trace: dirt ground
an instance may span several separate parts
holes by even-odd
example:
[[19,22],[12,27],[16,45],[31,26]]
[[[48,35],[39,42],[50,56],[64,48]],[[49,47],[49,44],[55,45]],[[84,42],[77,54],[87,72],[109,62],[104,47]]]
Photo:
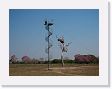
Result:
[[47,67],[49,66],[46,64],[9,64],[9,75],[12,76],[99,76],[99,65],[97,64],[65,64],[63,68],[61,65],[62,64],[52,64],[50,65],[50,69],[49,71]]

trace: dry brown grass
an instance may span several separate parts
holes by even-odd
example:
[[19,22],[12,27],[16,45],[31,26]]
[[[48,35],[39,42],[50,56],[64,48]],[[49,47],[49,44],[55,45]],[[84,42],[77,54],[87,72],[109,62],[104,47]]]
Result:
[[9,67],[9,75],[12,76],[98,76],[99,74],[99,65],[97,64],[65,64],[65,65],[62,69],[61,64],[51,64],[50,69],[49,71],[47,68],[47,64],[10,64]]

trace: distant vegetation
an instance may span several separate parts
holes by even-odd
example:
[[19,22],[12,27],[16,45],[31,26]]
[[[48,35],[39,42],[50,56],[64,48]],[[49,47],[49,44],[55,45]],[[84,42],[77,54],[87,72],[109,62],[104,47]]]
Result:
[[[74,56],[74,60],[68,58],[64,58],[64,63],[67,64],[74,64],[75,63],[80,64],[84,63],[82,64],[92,64],[90,63],[98,64],[99,62],[99,58],[94,56],[95,55],[81,55],[79,54]],[[42,59],[44,58],[37,59],[33,58],[32,60],[30,57],[26,56],[24,56],[20,59],[16,58],[15,54],[14,56],[13,54],[10,58],[9,63],[12,64],[47,64],[48,62],[49,61]],[[61,59],[53,59],[49,62],[52,64],[60,64],[61,63]]]

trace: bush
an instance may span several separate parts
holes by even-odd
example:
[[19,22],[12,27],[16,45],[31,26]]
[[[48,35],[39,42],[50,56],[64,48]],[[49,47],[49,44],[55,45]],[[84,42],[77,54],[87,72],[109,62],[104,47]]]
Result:
[[71,64],[75,63],[75,61],[73,60],[68,59],[70,60],[64,60],[64,63],[68,63]]
[[59,59],[55,59],[50,62],[55,64],[56,63],[61,63],[61,60]]

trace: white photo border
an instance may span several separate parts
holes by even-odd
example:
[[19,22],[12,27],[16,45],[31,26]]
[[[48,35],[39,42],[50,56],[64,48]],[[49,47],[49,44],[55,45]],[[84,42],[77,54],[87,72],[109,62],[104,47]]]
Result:
[[[0,25],[1,23],[0,30],[0,42],[1,40],[0,47],[0,53],[2,53],[0,60],[1,60],[0,65],[0,80],[2,85],[52,85],[65,85],[72,86],[72,85],[76,86],[93,85],[97,86],[100,85],[107,86],[109,85],[109,81],[108,77],[109,69],[108,63],[109,59],[108,54],[109,54],[108,47],[108,1],[106,0],[63,0],[26,0],[11,0],[10,2],[6,0],[2,0],[1,3],[0,8],[2,9],[0,15],[0,20],[1,18]],[[9,76],[9,9],[99,9],[99,76]]]

